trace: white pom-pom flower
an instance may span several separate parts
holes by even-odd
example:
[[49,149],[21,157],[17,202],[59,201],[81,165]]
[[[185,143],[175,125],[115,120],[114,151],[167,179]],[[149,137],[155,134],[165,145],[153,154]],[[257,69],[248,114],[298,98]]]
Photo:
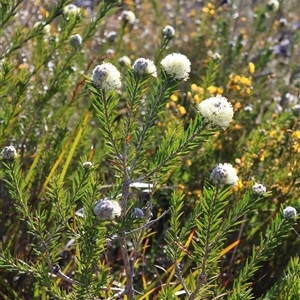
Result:
[[93,82],[98,88],[106,90],[112,90],[117,89],[121,87],[121,84],[120,73],[115,66],[110,63],[104,63],[100,65],[97,65],[93,71],[92,76],[92,80]]
[[92,162],[88,161],[84,162],[83,161],[82,167],[85,169],[90,169],[92,166],[93,168],[93,166]]
[[94,209],[94,213],[97,219],[101,221],[106,221],[113,220],[121,215],[121,208],[118,202],[114,200],[105,199],[101,199],[103,200],[98,201],[95,206]]
[[119,60],[119,64],[122,66],[130,66],[131,64],[131,59],[127,56],[122,56]]
[[132,216],[135,218],[141,219],[144,218],[144,213],[142,209],[135,207],[133,211]]
[[163,29],[163,31],[162,32],[164,37],[167,39],[172,39],[175,35],[175,30],[172,26],[168,25]]
[[43,28],[42,33],[46,35],[50,35],[51,31],[51,26],[49,24],[45,24],[45,22],[37,21],[34,25],[34,26],[32,27],[37,28],[41,26],[43,26]]
[[136,18],[135,14],[131,11],[130,11],[124,10],[126,11],[123,11],[120,17],[123,22],[131,24],[135,24],[134,23],[136,19]]
[[152,77],[157,77],[156,66],[155,66],[153,61],[149,59],[142,58],[138,58],[134,63],[132,67],[134,73],[138,74],[139,75],[144,75],[148,74],[154,76]]
[[215,97],[212,97],[201,102],[198,106],[198,110],[205,120],[207,122],[211,125],[221,127],[222,129],[226,129],[232,120],[234,112],[231,103],[224,97],[219,95]]
[[295,218],[297,216],[297,212],[295,208],[290,206],[286,207],[283,211],[284,218],[289,219]]
[[77,48],[81,46],[82,42],[82,37],[78,34],[73,35],[71,36],[69,41],[70,45],[74,47],[75,48]]
[[12,146],[7,146],[2,150],[1,155],[4,160],[12,160],[17,156],[17,152],[14,146],[10,145]]
[[63,9],[63,14],[68,17],[73,15],[75,16],[80,14],[80,8],[73,4],[70,4],[66,5]]
[[269,9],[275,12],[278,11],[280,4],[278,0],[269,0],[267,6],[268,4]]
[[236,185],[238,182],[238,177],[236,171],[236,170],[231,164],[227,163],[221,164],[223,163],[218,163],[211,173],[210,178],[213,184],[219,187],[222,187],[227,184],[230,185]]
[[253,189],[253,193],[256,194],[265,194],[266,192],[266,187],[262,184],[254,184],[252,188]]
[[189,59],[184,55],[179,53],[168,54],[161,62],[161,65],[163,69],[167,74],[170,78],[177,80],[182,80],[186,81],[189,77],[189,74],[191,70],[191,63]]

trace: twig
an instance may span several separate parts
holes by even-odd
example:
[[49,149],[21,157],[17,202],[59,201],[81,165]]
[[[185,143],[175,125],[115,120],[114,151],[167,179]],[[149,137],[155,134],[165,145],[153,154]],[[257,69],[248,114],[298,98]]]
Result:
[[175,273],[186,294],[189,296],[191,295],[191,294],[186,286],[183,278],[182,275],[180,266],[176,260],[175,263]]
[[59,265],[56,265],[51,267],[51,274],[55,276],[60,278],[61,279],[66,281],[71,284],[76,284],[81,285],[80,282],[77,281],[64,274],[65,273],[61,272],[61,269]]

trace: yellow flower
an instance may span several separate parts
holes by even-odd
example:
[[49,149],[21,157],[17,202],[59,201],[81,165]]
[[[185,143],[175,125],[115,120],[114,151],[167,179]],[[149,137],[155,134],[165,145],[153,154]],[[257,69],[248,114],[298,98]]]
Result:
[[217,87],[213,86],[209,86],[207,89],[209,93],[213,94],[217,91]]
[[241,180],[238,180],[237,184],[235,186],[231,187],[231,191],[233,192],[237,192],[237,191],[242,189],[244,186]]
[[241,77],[240,80],[240,81],[243,85],[250,86],[251,86],[252,82],[252,78],[251,77],[249,78],[245,77]]
[[194,98],[196,103],[200,103],[201,99],[202,100],[199,95],[195,95]]
[[178,96],[174,94],[170,97],[171,100],[176,102],[177,100],[178,102]]
[[255,72],[255,66],[253,62],[249,62],[248,66],[250,74],[254,74]]
[[295,131],[292,133],[292,137],[294,137],[298,139],[300,139],[300,131],[298,130],[299,131]]
[[251,90],[248,86],[246,89],[246,94],[250,94],[251,92]]
[[217,90],[217,95],[222,95],[224,90],[223,87],[218,87]]
[[183,106],[179,105],[177,105],[177,108],[180,114],[182,115],[186,114],[186,110]]
[[191,87],[191,91],[196,92],[198,92],[199,87],[195,84],[192,84]]
[[299,153],[300,153],[300,144],[299,143],[295,143],[292,147],[294,152]]

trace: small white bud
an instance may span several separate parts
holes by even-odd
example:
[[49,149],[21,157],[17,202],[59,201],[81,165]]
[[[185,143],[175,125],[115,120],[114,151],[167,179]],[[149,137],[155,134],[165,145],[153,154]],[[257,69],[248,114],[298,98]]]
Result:
[[278,0],[269,0],[268,4],[267,4],[269,9],[275,12],[278,11],[280,4]]
[[127,56],[122,56],[119,60],[119,64],[122,66],[130,66],[131,64],[131,59]]
[[89,169],[93,166],[92,162],[87,161],[83,163],[82,166],[84,169]]
[[254,184],[253,187],[253,193],[256,194],[265,194],[266,192],[266,187],[262,184]]
[[217,61],[221,59],[221,55],[217,52],[215,53],[213,53],[212,56],[213,60]]
[[290,206],[286,207],[283,211],[284,218],[288,219],[295,218],[297,216],[297,212],[295,208]]
[[72,15],[76,16],[80,14],[80,8],[73,4],[70,4],[66,5],[63,9],[63,14],[67,17],[74,16]]
[[164,31],[162,31],[164,38],[165,36],[165,38],[170,40],[171,39],[175,36],[175,30],[172,26],[168,25],[162,30]]
[[132,215],[134,218],[142,219],[144,217],[144,213],[142,209],[138,208],[134,208]]
[[134,23],[136,19],[136,17],[135,15],[132,11],[128,11],[126,10],[122,12],[121,17],[120,17],[123,22],[131,24],[135,24]]
[[108,39],[111,43],[112,42],[116,39],[117,35],[117,32],[116,31],[112,31],[108,33],[107,36],[107,41]]
[[70,45],[74,47],[75,48],[77,48],[81,46],[82,42],[82,37],[78,34],[73,35],[71,36],[69,41]]
[[2,150],[1,155],[4,160],[12,160],[17,156],[17,152],[14,146],[10,145],[12,146],[7,146]]

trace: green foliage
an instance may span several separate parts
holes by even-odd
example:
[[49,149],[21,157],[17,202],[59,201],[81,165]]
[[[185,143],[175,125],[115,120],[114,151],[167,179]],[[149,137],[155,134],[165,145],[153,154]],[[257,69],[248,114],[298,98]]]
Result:
[[[294,11],[298,4],[293,0],[287,3],[281,1],[279,11],[274,11],[262,2],[239,7],[238,2],[218,7],[208,1],[197,2],[179,1],[136,3],[132,1],[101,1],[90,11],[82,7],[68,12],[64,9],[71,1],[60,0],[50,4],[17,0],[1,1],[0,52],[0,149],[0,208],[0,297],[4,299],[189,299],[297,299],[300,290],[299,247],[299,218],[285,218],[283,211],[286,206],[293,206],[299,211],[300,138],[299,119],[299,61],[296,54],[299,32]],[[122,86],[119,90],[104,90],[93,84],[92,69],[103,62],[116,65],[122,55],[151,58],[157,68],[157,77],[143,69],[139,74],[129,65],[120,67]],[[197,109],[197,104],[206,98],[224,95],[233,106],[234,118],[226,130],[207,126]],[[185,53],[191,63],[190,81],[177,81],[159,63],[168,53]],[[231,163],[238,172],[239,180],[235,186],[212,185],[208,174],[217,163]],[[133,10],[138,19],[134,24],[120,19],[123,10]],[[162,30],[168,24],[175,27],[176,35],[172,38],[163,37]],[[101,199],[113,205],[100,212],[96,209]],[[262,182],[267,189],[267,193],[255,193],[255,184]],[[69,41],[76,34],[81,35],[81,43],[76,46]],[[17,155],[9,156],[6,152],[9,145],[16,147]],[[178,60],[173,68],[178,71],[183,67]],[[289,40],[285,54],[281,41]],[[288,25],[282,25],[282,14],[288,19]]]

